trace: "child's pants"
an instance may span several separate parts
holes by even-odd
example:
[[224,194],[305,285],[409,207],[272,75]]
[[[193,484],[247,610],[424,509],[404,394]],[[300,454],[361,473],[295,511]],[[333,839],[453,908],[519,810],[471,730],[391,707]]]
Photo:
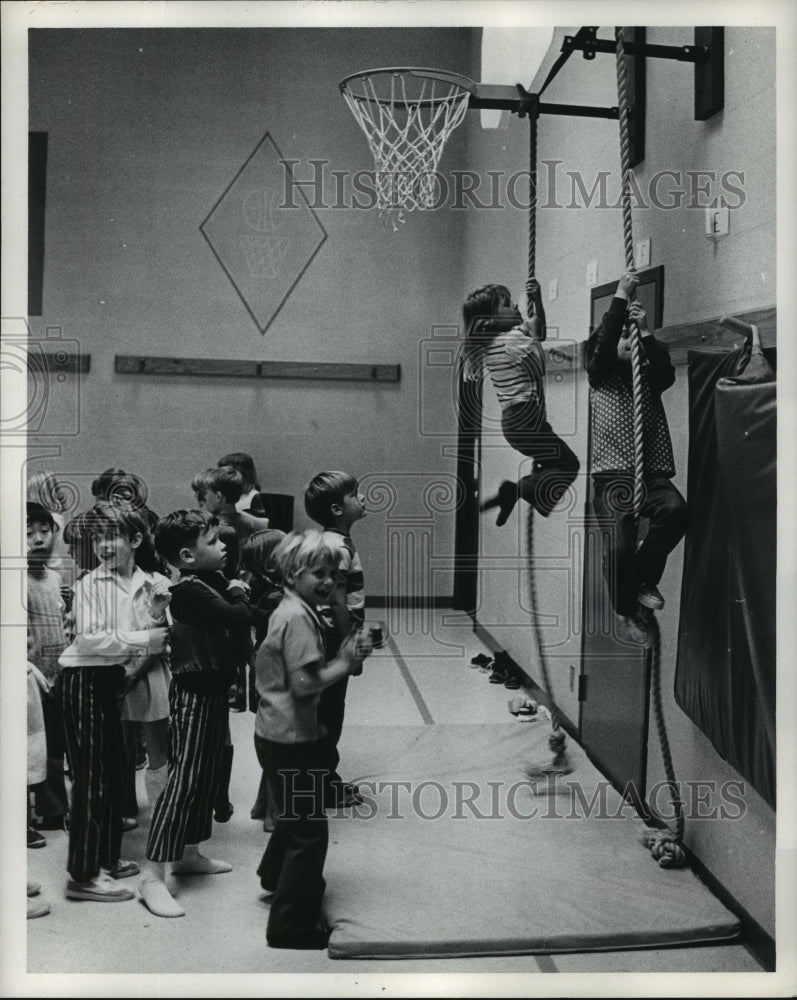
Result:
[[632,475],[620,473],[593,474],[594,497],[593,504],[603,534],[603,568],[612,606],[617,614],[632,618],[638,611],[638,595],[642,584],[657,585],[661,580],[669,554],[684,536],[688,520],[688,510],[686,502],[669,478],[663,475],[653,475],[646,478],[640,517],[649,519],[649,531],[636,551],[636,534],[632,503],[634,482]]
[[267,942],[287,946],[314,931],[319,922],[325,885],[323,871],[328,845],[328,822],[323,809],[323,784],[318,743],[283,744],[266,741],[267,778],[277,804],[278,816],[275,827],[257,870],[263,889],[274,892],[267,927]]
[[[197,844],[210,838],[212,831],[212,815],[228,724],[228,704],[229,676],[219,672],[218,678],[208,678],[206,673],[201,675],[202,681],[195,681],[200,675],[187,675],[184,683],[179,675],[173,676],[170,688],[170,717],[168,741],[168,768],[166,785],[155,806],[151,822],[146,852],[147,859],[157,862],[175,861],[182,858],[186,844]],[[197,685],[207,687],[200,694],[196,689]]]
[[533,506],[541,516],[547,517],[560,500],[579,472],[580,464],[578,458],[564,441],[554,433],[536,402],[529,402],[508,407],[502,414],[502,429],[506,440],[516,451],[535,460],[533,472],[521,478],[518,484],[520,497]]
[[327,734],[319,740],[320,763],[327,773],[325,779],[327,790],[330,791],[333,786],[339,785],[342,781],[337,769],[340,761],[338,745],[341,736],[345,710],[345,703],[349,676],[347,675],[321,691],[317,715],[319,727],[325,729]]
[[124,753],[119,698],[125,671],[121,666],[93,667],[65,668],[61,675],[61,691],[64,731],[68,760],[72,777],[71,812],[67,869],[75,882],[89,882],[98,875],[101,866],[110,866],[120,859],[122,832],[121,800],[124,770]]
[[60,675],[53,683],[50,692],[42,694],[42,706],[47,748],[47,779],[36,787],[34,792],[35,810],[41,818],[56,817],[61,818],[68,810],[68,801],[64,777],[64,765],[65,747],[62,716],[61,691]]

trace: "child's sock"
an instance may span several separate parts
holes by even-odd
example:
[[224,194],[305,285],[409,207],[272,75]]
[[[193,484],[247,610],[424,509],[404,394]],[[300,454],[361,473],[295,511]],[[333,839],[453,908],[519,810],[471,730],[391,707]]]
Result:
[[179,904],[174,900],[165,884],[165,864],[159,863],[151,863],[149,869],[142,878],[139,885],[139,892],[147,908],[155,915],[163,917],[177,917],[182,916],[186,913]]
[[198,845],[186,845],[183,857],[178,861],[172,862],[172,873],[177,875],[192,874],[217,874],[231,872],[233,867],[226,862],[208,859],[199,852]]

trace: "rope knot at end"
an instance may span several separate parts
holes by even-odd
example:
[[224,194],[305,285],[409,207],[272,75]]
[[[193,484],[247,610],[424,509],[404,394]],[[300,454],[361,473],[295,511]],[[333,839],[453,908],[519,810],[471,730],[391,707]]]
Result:
[[648,846],[654,859],[661,867],[668,868],[683,867],[686,863],[686,853],[673,832],[669,830],[646,830],[642,837],[643,843]]

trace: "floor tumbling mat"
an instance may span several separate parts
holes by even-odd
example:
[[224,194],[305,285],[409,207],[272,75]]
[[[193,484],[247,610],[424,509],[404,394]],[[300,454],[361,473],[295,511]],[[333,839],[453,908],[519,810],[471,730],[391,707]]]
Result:
[[569,774],[536,778],[550,761],[548,720],[521,723],[471,726],[350,727],[344,735],[343,760],[346,776],[361,786],[363,805],[331,814],[324,911],[332,931],[329,946],[330,958],[449,957],[641,948],[730,940],[739,935],[739,922],[689,869],[661,869],[639,838],[639,822],[632,807],[605,781],[578,745],[568,738]]

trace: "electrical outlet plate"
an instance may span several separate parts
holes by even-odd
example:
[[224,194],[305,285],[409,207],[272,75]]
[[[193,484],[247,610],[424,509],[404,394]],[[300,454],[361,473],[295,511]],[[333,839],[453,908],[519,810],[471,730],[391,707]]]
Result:
[[730,211],[727,206],[715,206],[706,208],[706,236],[711,239],[718,239],[729,234],[729,215]]
[[597,282],[597,261],[592,261],[587,265],[586,280],[587,286],[590,287],[594,286]]

